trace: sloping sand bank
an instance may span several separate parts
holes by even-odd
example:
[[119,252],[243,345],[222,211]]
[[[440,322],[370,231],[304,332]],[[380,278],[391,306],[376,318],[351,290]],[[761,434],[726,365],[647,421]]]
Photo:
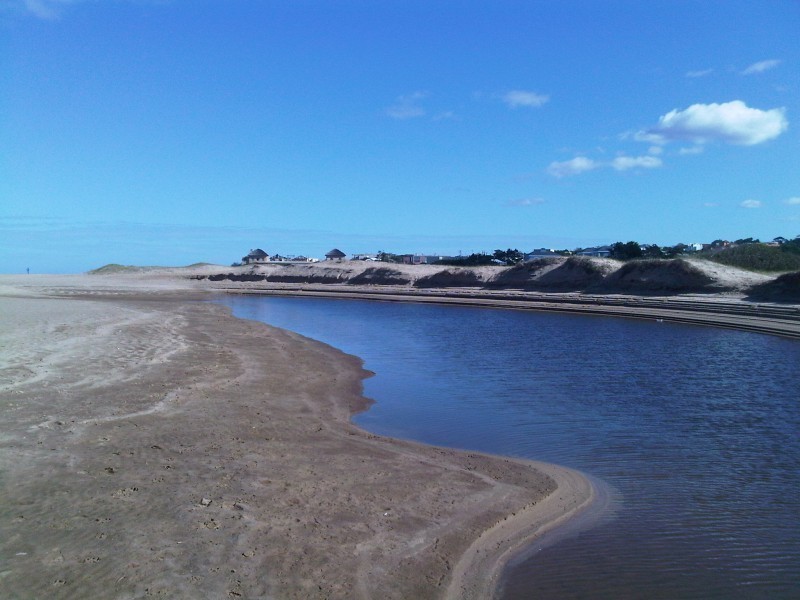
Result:
[[[741,293],[774,280],[775,276],[755,273],[700,259],[676,259],[666,260],[646,259],[623,262],[611,259],[574,256],[537,259],[512,266],[453,267],[441,265],[410,265],[356,261],[329,261],[314,264],[272,263],[230,267],[209,265],[173,270],[172,274],[218,282],[277,284],[326,284],[404,286],[415,288],[474,288],[555,292],[576,292],[606,294],[628,293],[672,295],[690,293],[708,294]],[[159,269],[113,266],[97,269],[96,274],[126,273],[153,276]]]
[[233,318],[217,305],[187,301],[206,297],[187,281],[77,277],[3,277],[0,285],[0,596],[12,598],[225,598],[486,598],[508,553],[591,501],[592,488],[580,474],[558,467],[425,446],[371,435],[350,424],[350,416],[370,404],[360,394],[365,373],[358,359],[289,332]]

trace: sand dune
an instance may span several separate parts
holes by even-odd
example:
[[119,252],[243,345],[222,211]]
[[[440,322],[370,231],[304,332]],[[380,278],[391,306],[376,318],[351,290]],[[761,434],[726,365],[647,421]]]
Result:
[[593,293],[658,293],[669,294],[692,293],[746,293],[750,288],[772,281],[776,277],[746,271],[702,260],[683,259],[663,260],[642,260],[623,263],[615,260],[585,257],[556,257],[534,260],[511,267],[458,267],[431,265],[407,265],[352,261],[309,264],[270,264],[235,267],[218,267],[204,266],[198,269],[188,268],[183,271],[184,275],[213,281],[282,283],[408,286],[416,288],[450,288],[469,287],[491,289],[513,289],[560,292],[567,291]]

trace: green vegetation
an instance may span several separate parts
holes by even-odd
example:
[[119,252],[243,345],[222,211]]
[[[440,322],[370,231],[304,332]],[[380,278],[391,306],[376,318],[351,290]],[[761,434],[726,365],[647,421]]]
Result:
[[381,250],[377,252],[377,260],[382,262],[397,263],[403,263],[402,255],[391,253],[385,252]]
[[619,242],[615,243],[611,246],[611,258],[613,258],[624,261],[636,259],[643,257],[643,253],[641,245],[633,240],[626,243]]
[[456,266],[481,266],[500,265],[513,266],[523,261],[524,255],[519,249],[510,249],[504,250],[497,249],[491,255],[484,253],[475,253],[465,256],[453,257],[438,261],[436,264]]
[[753,242],[727,248],[717,251],[708,251],[697,254],[699,256],[721,264],[749,270],[770,272],[791,271],[800,270],[800,240],[796,239],[777,246],[769,246],[765,244]]
[[455,266],[476,266],[495,265],[497,264],[493,256],[485,253],[475,253],[465,256],[453,257],[438,261],[436,264]]
[[[627,261],[647,259],[672,259],[690,256],[711,260],[722,264],[750,270],[774,272],[800,270],[800,235],[792,239],[777,237],[768,244],[751,237],[729,241],[718,239],[702,246],[679,243],[673,246],[660,246],[656,244],[641,244],[635,241],[617,242],[609,246],[597,248],[550,251],[552,256],[573,256],[584,251],[599,252],[608,252],[608,257],[621,261]],[[512,266],[522,263],[525,255],[519,250],[510,248],[506,250],[497,249],[491,254],[484,252],[471,254],[466,256],[448,257],[435,264],[468,267],[477,266],[496,266],[501,265]],[[403,263],[403,256],[381,251],[376,255],[381,262]]]
[[517,249],[507,249],[505,251],[498,249],[493,252],[493,258],[497,261],[501,261],[507,265],[512,266],[522,261],[524,257],[523,253]]

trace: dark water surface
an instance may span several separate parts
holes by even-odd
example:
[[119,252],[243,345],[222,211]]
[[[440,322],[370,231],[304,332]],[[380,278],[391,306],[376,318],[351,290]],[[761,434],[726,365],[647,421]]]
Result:
[[554,598],[800,598],[800,343],[759,334],[633,320],[467,308],[341,300],[235,297],[223,301],[240,317],[263,321],[325,342],[363,359],[376,376],[365,381],[365,394],[378,402],[354,421],[372,432],[437,444],[543,460],[577,468],[608,484],[610,509],[593,527],[573,532],[552,544],[539,544],[508,569],[504,599]]

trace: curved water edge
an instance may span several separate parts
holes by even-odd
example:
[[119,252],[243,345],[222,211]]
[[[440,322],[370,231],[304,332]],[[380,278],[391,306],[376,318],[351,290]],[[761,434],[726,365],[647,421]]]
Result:
[[503,598],[527,598],[534,589],[538,597],[671,598],[793,597],[800,585],[795,566],[800,558],[800,530],[796,523],[800,494],[800,411],[793,390],[800,389],[800,344],[773,336],[653,322],[472,308],[330,300],[239,297],[223,301],[237,307],[236,314],[295,331],[364,358],[377,376],[365,381],[365,394],[379,402],[353,421],[373,433],[431,444],[568,465],[610,483],[607,510],[598,520],[586,514],[587,528],[558,529],[510,560],[501,580]]
[[500,578],[497,586],[501,596],[507,579],[507,571],[529,560],[535,558],[536,554],[565,540],[574,538],[595,527],[613,521],[616,513],[616,507],[622,500],[620,493],[606,482],[586,473],[580,473],[587,481],[591,489],[590,496],[585,503],[569,515],[569,518],[556,523],[554,527],[540,531],[523,547],[518,548],[503,565],[504,571]]
[[606,508],[602,500],[606,488],[601,483],[596,487],[592,479],[580,472],[557,465],[535,461],[526,461],[536,470],[546,474],[557,482],[557,488],[542,500],[513,513],[482,533],[460,557],[452,570],[452,577],[444,598],[448,600],[479,600],[497,596],[501,591],[502,575],[508,563],[517,555],[526,554],[534,542],[538,545],[557,541],[560,532],[586,530],[601,518]]
[[[533,469],[545,474],[556,482],[557,488],[542,500],[513,513],[483,532],[458,559],[453,568],[449,584],[444,596],[448,600],[477,600],[500,597],[507,565],[516,563],[561,540],[586,530],[608,519],[611,513],[610,486],[601,480],[580,471],[552,463],[526,459],[522,461]],[[351,414],[351,423],[362,429],[353,419],[374,405],[375,400],[365,397],[363,408]],[[356,356],[361,362],[365,380],[377,374],[363,367],[364,360]],[[307,338],[316,343],[328,344],[322,340]],[[297,336],[307,337],[293,330]],[[407,437],[405,441],[415,441]]]

